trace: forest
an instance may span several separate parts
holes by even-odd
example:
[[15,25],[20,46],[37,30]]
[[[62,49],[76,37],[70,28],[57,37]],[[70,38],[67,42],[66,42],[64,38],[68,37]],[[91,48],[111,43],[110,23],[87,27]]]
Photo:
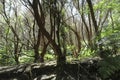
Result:
[[120,0],[0,0],[0,80],[120,80]]

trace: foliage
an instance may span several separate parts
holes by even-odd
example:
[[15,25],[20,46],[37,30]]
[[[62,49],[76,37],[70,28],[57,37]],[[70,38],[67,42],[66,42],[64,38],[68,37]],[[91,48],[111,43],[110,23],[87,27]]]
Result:
[[113,56],[105,58],[103,61],[99,62],[99,67],[100,65],[99,72],[100,74],[103,79],[106,79],[110,77],[111,76],[113,75],[111,74],[115,74],[115,72],[120,70],[120,55],[118,56],[113,57]]
[[13,56],[10,54],[6,54],[6,49],[4,48],[2,49],[0,49],[0,65],[3,66],[11,65],[15,65],[15,62]]
[[27,50],[29,51],[23,51],[20,56],[19,59],[20,63],[29,63],[33,62],[34,58],[33,55],[34,57],[34,52],[31,50]]
[[120,43],[119,45],[120,41],[120,34],[119,36],[120,32],[118,29],[115,29],[120,27],[118,25],[117,27],[113,29],[109,28],[107,28],[105,32],[102,33],[102,37],[104,38],[101,39],[101,43],[99,44],[101,44],[103,49],[101,50],[103,51],[99,51],[104,55],[103,59],[104,60],[100,62],[99,65],[100,67],[99,72],[103,79],[109,78],[109,77],[113,75],[111,74],[115,74],[115,72],[120,70],[120,58],[119,54],[120,56],[119,52],[120,48]]
[[82,51],[79,53],[79,58],[82,59],[80,58],[84,59],[82,58],[88,58],[95,57],[96,56],[95,51],[90,49],[86,47],[80,50]]
[[55,59],[55,56],[52,54],[46,53],[45,58],[46,61],[50,61]]

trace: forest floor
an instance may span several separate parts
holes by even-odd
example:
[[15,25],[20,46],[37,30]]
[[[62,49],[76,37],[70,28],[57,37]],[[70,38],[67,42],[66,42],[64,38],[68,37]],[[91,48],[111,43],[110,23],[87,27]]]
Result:
[[[51,62],[41,63],[25,64],[17,65],[15,66],[11,66],[7,67],[9,66],[0,67],[0,80],[55,80],[56,78],[56,70],[58,66],[56,66],[56,62],[54,61],[49,61]],[[98,71],[99,68],[98,63],[102,60],[98,58],[95,58],[91,59],[86,59],[82,61],[73,61],[69,63],[67,63],[65,64],[63,70],[64,68],[64,71],[65,75],[61,75],[62,78],[63,76],[63,80],[103,80],[105,80],[100,77],[100,75]],[[107,79],[104,79],[106,80],[120,80],[120,71],[116,74],[111,75],[113,76],[112,78],[111,76]]]

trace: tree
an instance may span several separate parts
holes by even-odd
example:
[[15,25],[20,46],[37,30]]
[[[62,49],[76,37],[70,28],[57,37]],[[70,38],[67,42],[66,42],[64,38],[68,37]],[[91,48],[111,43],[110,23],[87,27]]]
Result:
[[[6,4],[10,1],[7,2],[8,1],[4,0],[2,2],[3,9],[3,13],[1,14],[4,20],[3,23],[5,23],[8,28],[5,29],[9,29],[8,30],[5,37],[3,35],[3,37],[6,41],[6,53],[10,53],[7,51],[9,51],[8,46],[10,43],[8,43],[8,39],[11,39],[7,36],[11,34],[10,31],[14,34],[11,36],[13,39],[12,43],[13,42],[14,49],[13,51],[14,57],[14,59],[17,64],[19,64],[19,54],[21,50],[20,49],[20,44],[19,46],[20,41],[19,34],[20,33],[16,32],[20,30],[17,30],[20,24],[17,22],[19,21],[18,17],[18,13],[17,10],[18,12],[17,8],[18,9],[17,5],[13,4],[15,3],[10,2],[10,4]],[[10,11],[13,11],[15,17],[14,18],[12,17],[13,15],[12,16]],[[14,20],[12,23],[11,19],[13,18]],[[12,5],[12,3],[14,8],[13,10]],[[8,11],[6,10],[9,9]],[[8,6],[9,5],[11,6]]]

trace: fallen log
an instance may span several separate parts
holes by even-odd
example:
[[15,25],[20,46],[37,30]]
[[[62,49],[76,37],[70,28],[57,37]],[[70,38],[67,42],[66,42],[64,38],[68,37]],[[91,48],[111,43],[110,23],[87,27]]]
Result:
[[[13,66],[6,67],[4,66],[5,67],[0,67],[0,80],[55,80],[57,75],[56,76],[56,71],[59,66],[56,66],[56,62],[54,61],[50,61],[52,62],[40,63],[24,64]],[[99,74],[98,70],[100,66],[98,66],[99,61],[100,61],[102,60],[95,58],[97,59],[93,58],[95,59],[86,59],[82,61],[78,61],[78,60],[70,62],[71,63],[67,63],[62,67],[64,70],[64,75],[62,75],[60,76],[64,78],[61,80],[102,80]],[[110,76],[110,78],[108,79],[115,80],[115,79],[120,80],[118,79],[119,77],[120,71],[117,71],[117,73],[113,74],[115,76]]]
[[3,80],[8,79],[8,80],[16,78],[18,80],[32,80],[36,77],[42,75],[55,73],[56,66],[56,62],[54,61],[46,63],[39,63],[27,64],[23,64],[14,66],[6,67],[8,66],[4,67],[0,67],[0,80],[3,79]]

